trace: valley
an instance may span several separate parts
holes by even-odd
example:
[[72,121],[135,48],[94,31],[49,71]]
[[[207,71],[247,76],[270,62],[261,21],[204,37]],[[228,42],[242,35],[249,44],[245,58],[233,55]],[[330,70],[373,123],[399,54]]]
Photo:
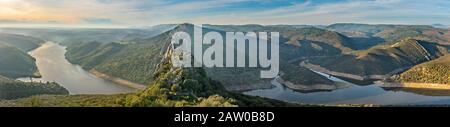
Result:
[[25,52],[33,50],[41,45],[45,41],[33,37],[21,35],[0,33],[0,100],[7,99],[7,100],[30,97],[31,96],[44,94],[61,95],[66,95],[70,93],[63,87],[62,87],[57,83],[51,81],[43,82],[24,82],[15,80],[15,78],[24,77],[28,79],[41,77],[39,70],[35,63],[36,59]]
[[[22,45],[16,47],[22,57],[17,63],[29,63],[25,68],[29,70],[16,70],[25,74],[17,76],[9,74],[10,78],[27,77],[18,79],[27,82],[54,82],[67,89],[69,95],[41,95],[16,100],[0,101],[0,106],[30,106],[30,101],[40,100],[32,106],[73,106],[79,104],[83,106],[128,106],[132,107],[163,106],[175,107],[184,106],[259,106],[340,105],[352,104],[397,105],[450,104],[450,96],[445,94],[450,92],[445,89],[433,88],[437,85],[425,85],[434,84],[448,85],[449,77],[448,59],[450,48],[449,38],[447,38],[448,30],[421,25],[379,25],[357,24],[333,24],[325,27],[286,25],[204,25],[203,32],[215,31],[219,33],[243,31],[276,31],[280,33],[280,75],[273,79],[261,79],[259,75],[262,68],[182,68],[170,66],[171,61],[167,54],[171,54],[170,45],[171,35],[180,31],[191,31],[197,26],[187,23],[175,25],[161,25],[157,28],[141,29],[14,29],[10,28],[2,31],[17,35],[12,37],[30,36],[31,40],[49,40],[46,42],[34,43],[38,46]],[[418,87],[407,87],[399,85],[381,85],[373,81],[383,81],[395,84],[408,83],[426,83]],[[0,43],[4,45],[10,46],[12,43]],[[5,64],[6,67],[13,66]],[[30,55],[26,54],[30,50]]]
[[32,56],[36,59],[36,63],[39,69],[41,76],[40,78],[19,78],[18,80],[26,82],[56,82],[68,90],[72,94],[113,94],[134,92],[135,90],[131,88],[123,86],[118,85],[96,77],[83,69],[77,65],[73,65],[66,60],[64,55],[66,51],[65,52],[65,48],[53,42],[46,42],[40,47],[30,52],[31,56]]

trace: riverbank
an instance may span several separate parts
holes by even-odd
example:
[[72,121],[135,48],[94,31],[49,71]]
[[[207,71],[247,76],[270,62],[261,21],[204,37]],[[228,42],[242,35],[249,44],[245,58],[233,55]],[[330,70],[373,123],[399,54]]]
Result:
[[390,82],[380,81],[376,81],[375,84],[380,87],[387,88],[408,88],[421,89],[425,89],[442,90],[450,90],[450,85],[448,84],[444,84],[426,83],[402,83]]
[[143,90],[148,86],[144,86],[146,85],[136,83],[123,79],[111,76],[108,75],[95,70],[96,69],[91,69],[89,72],[95,76],[99,78],[101,78],[105,80],[110,81],[117,84],[125,86],[139,90]]
[[279,76],[276,80],[276,81],[285,86],[291,89],[296,91],[307,92],[325,91],[330,91],[344,88],[348,88],[352,86],[351,85],[339,83],[335,83],[334,85],[324,84],[317,84],[311,85],[297,84],[284,80],[280,77]]
[[394,70],[391,72],[387,74],[383,75],[362,75],[364,76],[359,75],[346,73],[329,70],[325,68],[318,65],[310,64],[303,61],[303,62],[300,63],[300,66],[305,67],[309,69],[315,70],[320,72],[335,76],[342,77],[350,79],[362,81],[369,80],[380,80],[388,78],[395,74],[399,73],[410,68],[410,67],[401,68]]
[[36,49],[30,52],[31,56],[35,58],[38,71],[42,78],[21,78],[17,80],[28,82],[32,81],[37,82],[55,82],[59,84],[68,90],[71,95],[84,94],[113,94],[132,93],[136,91],[135,89],[104,80],[93,75],[79,66],[71,63],[66,59],[64,54],[66,53],[65,47],[52,42],[47,42]]

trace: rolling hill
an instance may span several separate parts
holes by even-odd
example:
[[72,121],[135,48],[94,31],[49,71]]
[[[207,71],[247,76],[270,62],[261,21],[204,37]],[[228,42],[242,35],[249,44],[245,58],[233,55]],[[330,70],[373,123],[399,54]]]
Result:
[[38,47],[43,43],[45,42],[44,40],[28,36],[12,34],[2,33],[0,33],[0,44],[7,45],[13,47],[15,47],[25,52],[31,51],[32,50]]
[[72,43],[67,47],[68,52],[65,54],[67,59],[73,63],[76,64],[80,65],[85,69],[89,70],[100,64],[111,56],[112,56],[126,46],[118,43],[111,42],[113,43],[89,42],[91,43]]
[[64,88],[55,83],[22,82],[13,80],[13,79],[23,77],[40,77],[38,70],[35,63],[35,59],[25,52],[30,51],[40,46],[45,41],[40,39],[27,36],[19,35],[12,34],[0,33],[0,100],[5,99],[14,99],[44,94],[56,94],[61,95],[68,94],[68,91]]
[[67,106],[87,107],[102,106],[113,107],[117,106],[136,107],[152,107],[157,106],[172,107],[191,106],[214,107],[256,106],[263,106],[267,107],[272,106],[293,106],[296,104],[291,104],[269,99],[244,95],[226,91],[224,87],[219,82],[211,80],[207,75],[203,68],[188,68],[172,67],[170,55],[172,50],[167,50],[167,51],[158,65],[154,74],[155,79],[150,84],[148,88],[141,92],[129,94],[109,95],[75,95],[63,96],[47,95],[9,101],[0,101],[0,106],[45,106],[43,107],[52,106],[64,107]]
[[411,38],[433,42],[443,45],[450,45],[450,34],[449,29],[436,28],[432,26],[426,25],[385,25],[381,24],[377,25],[364,24],[344,23],[340,23],[336,24],[333,24],[327,27],[326,29],[344,34],[351,37],[375,38],[382,39],[386,42],[394,42],[399,41],[406,38]]
[[390,45],[380,45],[367,50],[358,51],[351,54],[345,54],[338,57],[331,57],[319,58],[311,59],[309,62],[316,65],[326,69],[335,75],[359,80],[376,79],[382,79],[394,74],[401,72],[408,68],[421,63],[437,58],[447,52],[445,47],[429,42],[412,39],[405,39]]
[[406,71],[398,75],[393,76],[392,79],[395,81],[402,83],[420,83],[441,84],[445,84],[450,85],[450,55],[446,55],[441,57],[437,59],[417,65]]
[[38,71],[35,63],[35,59],[24,52],[14,47],[9,46],[2,44],[0,44],[0,75],[2,75],[10,78],[29,77],[39,77],[39,74],[36,72]]
[[[68,46],[67,58],[73,63],[82,65],[86,69],[93,69],[111,76],[117,77],[141,84],[147,84],[151,82],[154,70],[163,53],[170,42],[172,33],[179,31],[190,31],[194,28],[192,24],[181,24],[175,28],[162,34],[151,38],[139,40],[135,40],[136,43],[128,44],[109,43],[103,44],[97,42],[85,43],[80,44],[76,43]],[[229,90],[238,91],[272,87],[269,80],[262,80],[259,76],[259,68],[205,68],[205,70],[211,78],[220,82]],[[317,45],[311,44],[314,42],[302,42],[300,43],[305,43],[303,47],[294,46],[287,43],[280,44],[282,49],[280,55],[283,59],[281,63],[287,65],[289,60],[301,57],[320,55],[333,55],[340,52],[341,50],[325,43],[315,42]],[[309,79],[301,80],[295,80],[295,83],[304,85],[325,84],[333,85],[327,79],[323,79],[320,75],[310,75]],[[289,79],[294,79],[295,77],[293,72],[299,73],[300,72],[311,74],[310,70],[294,67],[282,66],[281,71],[285,71],[285,76],[289,76]],[[313,45],[322,49],[312,51],[308,48]],[[204,31],[216,31],[223,33],[221,30],[209,29],[213,27],[209,27]],[[229,26],[216,26],[213,28],[218,28],[223,29]],[[310,44],[307,48],[307,43]]]

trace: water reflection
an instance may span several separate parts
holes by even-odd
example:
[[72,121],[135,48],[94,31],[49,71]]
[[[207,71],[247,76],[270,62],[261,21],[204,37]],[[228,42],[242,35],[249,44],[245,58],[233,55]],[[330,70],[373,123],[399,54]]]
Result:
[[[418,89],[410,90],[412,89],[384,89],[372,84],[373,85],[366,85],[362,86],[351,83],[336,77],[315,71],[315,72],[329,78],[337,83],[343,83],[350,84],[352,87],[331,91],[321,92],[303,93],[297,92],[284,86],[275,80],[274,79],[271,83],[276,87],[271,89],[256,90],[245,92],[243,94],[265,97],[280,100],[291,102],[305,103],[312,104],[376,104],[385,105],[418,104],[450,104],[450,91],[441,91],[439,92],[434,90]],[[441,96],[434,96],[436,95],[443,95]]]
[[[36,63],[41,74],[42,78],[32,80],[36,82],[45,82],[49,81],[58,83],[67,89],[72,94],[109,94],[126,93],[135,91],[134,89],[112,83],[96,77],[84,70],[79,66],[69,63],[65,58],[65,48],[57,44],[51,42],[47,42],[40,47],[29,53],[36,59]],[[30,81],[30,78],[22,78],[17,80]]]

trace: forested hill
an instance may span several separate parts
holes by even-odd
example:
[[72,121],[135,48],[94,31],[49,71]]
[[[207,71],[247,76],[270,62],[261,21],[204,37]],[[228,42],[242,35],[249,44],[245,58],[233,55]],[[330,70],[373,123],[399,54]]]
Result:
[[69,92],[64,88],[60,86],[56,83],[46,82],[48,83],[30,82],[26,82],[16,81],[12,79],[7,78],[0,75],[0,100],[5,99],[14,99],[32,96],[34,95],[49,94],[53,94],[62,95],[69,94]]
[[118,43],[114,42],[108,43],[93,42],[77,43],[69,45],[67,49],[66,57],[71,63],[80,64],[84,68],[88,70],[92,69],[112,76],[117,77],[141,84],[148,84],[152,79],[153,73],[157,64],[159,63],[165,50],[170,42],[171,36],[178,28],[165,32],[157,36],[146,39],[135,40],[133,43]]
[[[350,75],[354,75],[362,77],[362,79],[382,79],[386,77],[380,76],[370,76],[373,75],[384,75],[388,76],[392,74],[398,73],[415,65],[438,58],[447,52],[447,50],[445,47],[435,43],[408,38],[391,44],[383,45],[379,45],[374,47],[367,50],[356,51],[351,54],[347,54],[336,57],[315,58],[308,61],[314,64],[319,65],[330,70],[335,72],[344,73]],[[349,78],[353,78],[355,76],[346,76]],[[339,76],[347,77],[343,74]],[[354,78],[360,80],[361,78]]]
[[28,36],[12,34],[2,33],[0,33],[0,44],[9,45],[7,46],[15,47],[25,52],[31,51],[32,50],[38,47],[43,43],[45,42],[44,40],[37,38]]
[[29,77],[38,77],[39,75],[37,72],[37,68],[35,63],[35,59],[24,52],[14,47],[13,47],[6,45],[0,43],[0,75],[2,75],[10,78]]
[[66,89],[60,86],[56,83],[46,82],[47,83],[35,82],[23,82],[14,80],[14,79],[24,77],[40,77],[38,70],[35,63],[35,59],[25,52],[30,51],[39,47],[44,41],[44,40],[28,36],[12,34],[0,33],[0,100],[5,99],[14,99],[44,94],[55,94],[62,95],[70,93]]
[[45,42],[44,40],[28,36],[14,34],[0,33],[0,75],[2,75],[10,78],[27,77],[39,77],[36,66],[34,58],[27,54],[27,52],[37,48],[43,43]]
[[[311,26],[279,25],[204,25],[203,32],[214,31],[221,33],[227,32],[274,31],[280,32],[280,71],[284,74],[282,78],[297,85],[312,86],[319,84],[334,86],[333,82],[305,68],[298,66],[301,61],[308,60],[329,70],[361,76],[376,75],[385,75],[402,68],[407,68],[426,61],[439,57],[442,49],[446,49],[449,32],[445,30],[426,26],[402,25],[378,25],[356,24],[337,24],[322,28]],[[73,42],[68,47],[68,51],[66,55],[70,62],[80,65],[87,70],[94,69],[102,73],[141,84],[151,83],[154,70],[157,63],[170,40],[173,33],[179,31],[193,31],[194,24],[178,24],[172,29],[156,36],[144,39],[135,39],[131,41],[111,42]],[[228,90],[239,91],[266,88],[270,88],[270,80],[261,80],[258,69],[250,68],[206,68],[205,70],[212,79],[222,82]],[[424,55],[417,53],[424,53],[420,47],[424,47],[427,53],[431,53],[428,60]],[[413,41],[403,41],[408,39]],[[297,74],[306,74],[300,76]]]
[[207,107],[225,106],[286,106],[287,103],[266,99],[239,94],[226,91],[224,87],[219,82],[211,80],[203,68],[189,68],[173,67],[171,59],[172,50],[169,49],[154,73],[155,80],[151,83],[147,89],[140,93],[133,95],[127,97],[125,105],[130,106],[209,106]]
[[[152,79],[151,77],[157,63],[161,58],[162,53],[165,49],[167,45],[171,40],[171,36],[174,32],[183,31],[188,32],[193,30],[194,25],[190,24],[181,24],[171,30],[154,37],[146,39],[139,39],[132,41],[135,43],[106,43],[98,42],[74,43],[68,46],[68,51],[66,55],[69,61],[76,64],[80,64],[84,69],[93,69],[112,76],[121,78],[142,84],[148,84]],[[292,80],[293,82],[305,85],[324,84],[335,85],[330,81],[304,68],[297,68],[296,65],[290,65],[289,61],[300,57],[315,56],[317,55],[322,56],[340,54],[342,49],[350,49],[343,46],[348,44],[344,44],[347,38],[340,34],[334,32],[312,28],[303,28],[289,29],[282,27],[261,27],[267,30],[273,30],[282,31],[283,36],[280,40],[282,71],[285,72],[286,80]],[[271,87],[269,81],[271,80],[261,80],[258,69],[248,68],[231,68],[223,69],[219,68],[215,69],[207,68],[206,71],[210,77],[223,83],[227,89],[234,90],[245,90]],[[226,30],[232,30],[230,26],[215,26],[209,25],[204,27],[204,32],[211,31],[216,31],[222,33]],[[296,73],[304,73],[312,74],[304,77],[305,79],[297,80]],[[293,44],[283,43],[289,40],[297,41],[301,46]],[[302,39],[303,36],[309,36],[305,38],[313,40],[302,41],[297,39]],[[247,26],[248,30],[254,29],[253,26]],[[306,34],[306,33],[313,31],[315,33]],[[319,33],[328,33],[323,35]]]

